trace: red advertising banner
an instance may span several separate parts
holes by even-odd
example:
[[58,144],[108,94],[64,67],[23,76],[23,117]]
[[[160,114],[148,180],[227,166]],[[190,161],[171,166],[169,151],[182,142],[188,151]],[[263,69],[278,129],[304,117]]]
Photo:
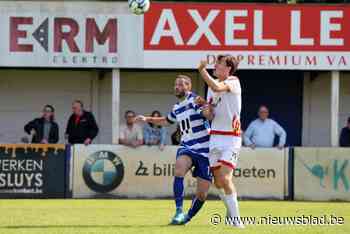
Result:
[[[152,65],[150,60],[158,58],[163,61],[163,52],[168,56],[173,55],[176,64],[183,68],[187,62],[193,68],[196,59],[200,57],[211,56],[219,53],[226,52],[235,54],[241,61],[242,68],[257,68],[278,69],[282,66],[288,69],[349,69],[350,35],[350,5],[295,5],[273,4],[240,4],[210,3],[201,4],[175,3],[153,3],[151,11],[144,16],[144,37],[145,65]],[[183,62],[178,64],[178,60]]]

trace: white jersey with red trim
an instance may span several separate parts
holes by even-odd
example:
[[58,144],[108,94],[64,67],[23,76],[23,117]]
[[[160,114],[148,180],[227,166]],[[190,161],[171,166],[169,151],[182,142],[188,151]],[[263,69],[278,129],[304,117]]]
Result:
[[214,112],[215,116],[211,124],[211,128],[210,133],[211,136],[210,143],[213,147],[216,146],[233,146],[237,148],[241,147],[242,142],[241,137],[240,115],[241,111],[241,88],[240,83],[238,77],[231,76],[222,82],[229,86],[230,91],[226,92],[213,92],[210,88],[208,91],[207,99],[214,107]]

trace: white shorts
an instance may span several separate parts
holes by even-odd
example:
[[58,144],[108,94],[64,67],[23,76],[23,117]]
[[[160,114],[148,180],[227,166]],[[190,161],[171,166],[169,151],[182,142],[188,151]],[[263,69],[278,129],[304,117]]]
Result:
[[241,137],[226,136],[220,135],[211,135],[210,138],[210,144],[209,160],[210,166],[212,170],[218,168],[222,165],[226,165],[234,169],[237,167],[238,160],[239,156],[239,152],[242,144],[242,141]]
[[210,167],[213,170],[219,168],[221,165],[225,165],[230,167],[230,168],[234,169],[237,167],[239,156],[239,148],[223,146],[220,146],[210,149],[209,158]]

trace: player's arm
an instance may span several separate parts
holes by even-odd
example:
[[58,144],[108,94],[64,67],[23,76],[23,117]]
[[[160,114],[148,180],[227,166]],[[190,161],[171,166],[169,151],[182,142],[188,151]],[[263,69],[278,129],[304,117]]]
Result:
[[212,105],[211,104],[207,104],[209,105],[206,105],[201,108],[202,110],[202,114],[206,119],[211,121],[212,120],[213,120],[215,115],[214,114],[214,109]]
[[159,126],[167,126],[173,123],[166,117],[148,117],[140,115],[136,117],[136,121],[145,122],[153,124]]
[[167,117],[146,117],[146,122],[151,123],[155,125],[162,126],[167,126],[171,124],[168,120]]
[[217,81],[213,78],[210,75],[206,70],[207,62],[206,60],[202,60],[199,65],[198,68],[198,70],[201,75],[203,79],[210,88],[215,92],[228,92],[230,91],[230,87],[226,84],[223,82],[219,82]]
[[208,103],[205,99],[199,96],[198,95],[195,99],[195,103],[199,108],[200,113],[207,119],[209,120],[213,120],[214,118],[214,109],[212,105]]

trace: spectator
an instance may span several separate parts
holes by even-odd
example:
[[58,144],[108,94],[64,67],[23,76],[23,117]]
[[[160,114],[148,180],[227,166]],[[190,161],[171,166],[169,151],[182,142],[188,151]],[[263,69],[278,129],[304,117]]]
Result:
[[77,100],[72,103],[72,110],[73,112],[69,119],[66,130],[66,137],[70,144],[83,144],[87,145],[91,144],[94,139],[97,135],[99,130],[94,117],[92,113],[85,110],[82,101]]
[[244,135],[244,143],[253,149],[256,147],[273,147],[274,142],[275,138],[275,134],[279,136],[279,142],[277,148],[282,149],[286,142],[286,132],[278,123],[273,120],[268,118],[269,114],[269,109],[265,106],[260,106],[258,114],[259,118],[251,122]]
[[46,105],[45,107],[44,105],[42,117],[38,118],[35,119],[31,121],[24,126],[24,129],[26,133],[32,136],[32,138],[31,143],[54,144],[58,142],[59,140],[59,129],[58,125],[54,120],[54,107],[50,105]]
[[171,137],[172,145],[180,145],[181,137],[181,133],[179,125],[177,125],[177,127],[176,131],[172,133]]
[[125,115],[126,125],[121,126],[120,131],[120,137],[119,142],[120,144],[135,148],[143,144],[143,134],[142,129],[139,125],[135,124],[135,119],[136,115],[134,111],[129,110],[125,112]]
[[350,116],[347,121],[347,126],[342,129],[340,136],[339,145],[342,147],[350,147]]
[[[164,150],[165,143],[166,139],[166,128],[161,126],[157,126],[153,124],[149,123],[146,123],[144,126],[143,130],[144,144],[149,145],[159,145],[159,147],[161,151]],[[161,113],[158,111],[153,111],[151,115],[153,117],[162,117]]]

